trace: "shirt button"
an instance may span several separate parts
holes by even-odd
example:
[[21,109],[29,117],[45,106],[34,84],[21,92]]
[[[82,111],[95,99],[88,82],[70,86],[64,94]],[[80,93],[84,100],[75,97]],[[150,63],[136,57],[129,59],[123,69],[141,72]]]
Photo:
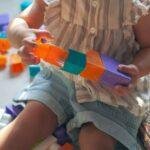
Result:
[[93,27],[91,28],[90,29],[90,33],[95,34],[96,33],[96,29]]
[[93,0],[92,2],[92,6],[95,7],[97,7],[97,0]]

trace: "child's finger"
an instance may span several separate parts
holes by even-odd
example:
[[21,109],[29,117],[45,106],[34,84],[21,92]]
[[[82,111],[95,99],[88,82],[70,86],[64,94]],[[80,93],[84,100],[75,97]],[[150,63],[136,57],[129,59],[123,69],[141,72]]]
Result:
[[31,37],[29,37],[24,39],[23,38],[22,44],[23,42],[23,45],[29,48],[35,48],[37,45],[35,41],[36,40]]
[[127,94],[128,92],[127,88],[123,87],[118,85],[118,87],[117,85],[114,89],[118,95],[122,96]]
[[126,87],[119,85],[115,86],[113,90],[114,90],[115,93],[120,96],[125,96],[132,90],[133,86],[132,84],[130,85],[127,87]]
[[130,64],[132,65],[123,65],[121,63],[118,67],[118,71],[119,70],[123,72],[127,73],[133,76],[140,74],[139,73],[139,72],[138,68],[134,65]]
[[35,29],[34,31],[37,37],[37,38],[44,37],[48,38],[49,39],[54,39],[54,37],[51,33],[46,30],[37,30]]
[[38,64],[40,62],[40,58],[39,60],[38,58],[33,56],[32,54],[29,54],[23,57],[22,58],[23,62],[29,65],[30,64]]

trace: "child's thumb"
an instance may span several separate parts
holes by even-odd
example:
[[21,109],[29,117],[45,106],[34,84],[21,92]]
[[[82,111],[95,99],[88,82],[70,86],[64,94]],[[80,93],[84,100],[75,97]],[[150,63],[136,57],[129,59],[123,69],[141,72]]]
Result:
[[33,29],[33,31],[36,35],[37,38],[39,38],[43,37],[44,39],[44,37],[48,39],[54,39],[54,37],[49,31],[45,30]]

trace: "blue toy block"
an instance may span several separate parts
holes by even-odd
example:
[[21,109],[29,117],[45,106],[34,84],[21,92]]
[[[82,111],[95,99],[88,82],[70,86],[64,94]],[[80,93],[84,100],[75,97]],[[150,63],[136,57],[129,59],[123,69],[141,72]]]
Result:
[[7,38],[7,33],[5,31],[1,31],[3,32],[0,32],[0,38]]
[[86,55],[73,49],[69,49],[69,55],[67,59],[66,58],[63,68],[61,69],[70,73],[76,74],[80,74],[84,69],[86,65]]
[[24,108],[22,105],[15,105],[17,106],[10,104],[12,105],[7,105],[5,108],[5,113],[10,114],[13,118],[13,119],[17,117],[19,114]]
[[9,16],[6,12],[5,14],[0,14],[0,31],[2,31],[2,27],[6,25],[8,25],[9,21]]
[[64,125],[62,125],[56,129],[53,135],[57,138],[57,143],[61,145],[65,144],[67,142],[71,142],[71,139],[67,133],[66,128],[66,126]]
[[24,10],[32,3],[31,0],[24,0],[20,5],[21,12],[22,11]]
[[41,70],[39,65],[30,65],[29,68],[29,73],[31,78],[34,78],[40,71]]

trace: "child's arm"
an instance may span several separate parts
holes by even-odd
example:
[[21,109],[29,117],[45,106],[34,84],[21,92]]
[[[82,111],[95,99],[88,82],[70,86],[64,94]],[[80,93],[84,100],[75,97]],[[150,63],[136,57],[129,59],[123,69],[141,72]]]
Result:
[[[137,54],[132,64],[130,65],[120,65],[119,70],[123,71],[124,72],[129,73],[132,77],[133,82],[134,82],[139,78],[150,73],[150,28],[149,30],[150,24],[150,14],[146,16],[144,16],[139,20],[138,24],[134,26],[134,30],[136,39],[137,41],[140,45],[141,50]],[[120,95],[122,96],[127,94],[131,89],[134,85],[132,84],[130,84],[129,87],[125,87],[121,86],[120,85],[115,87],[115,92]]]
[[35,0],[33,3],[16,18],[10,23],[8,31],[8,36],[10,40],[11,41],[13,46],[18,47],[20,47],[23,39],[26,37],[27,37],[33,33],[29,28],[38,28],[42,25],[44,16],[45,6],[46,4],[41,0]]
[[34,0],[34,2],[16,18],[10,23],[8,31],[8,37],[14,47],[19,48],[20,48],[18,52],[22,58],[22,59],[25,63],[30,64],[39,63],[39,59],[36,58],[32,53],[33,48],[36,46],[35,40],[37,36],[44,36],[51,37],[49,32],[47,31],[39,30],[38,28],[43,24],[44,16],[45,9],[46,5],[43,0]]

